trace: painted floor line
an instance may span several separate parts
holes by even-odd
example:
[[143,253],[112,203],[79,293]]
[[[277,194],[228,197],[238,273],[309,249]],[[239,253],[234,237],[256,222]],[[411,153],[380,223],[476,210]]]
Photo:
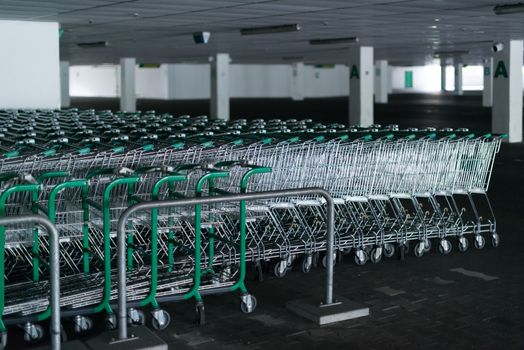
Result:
[[461,268],[457,268],[449,269],[449,271],[456,272],[464,275],[470,277],[478,278],[486,281],[490,281],[499,279],[499,277],[487,275],[483,273],[464,269],[464,268],[459,267]]

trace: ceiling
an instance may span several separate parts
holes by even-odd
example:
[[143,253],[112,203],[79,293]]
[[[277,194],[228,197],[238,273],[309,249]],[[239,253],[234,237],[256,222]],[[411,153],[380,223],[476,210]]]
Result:
[[[470,64],[476,63],[489,54],[492,41],[508,39],[524,39],[524,13],[511,15],[495,16],[492,10],[494,5],[518,1],[514,0],[273,0],[6,0],[0,0],[0,19],[59,22],[64,32],[60,40],[61,59],[70,60],[71,64],[93,64],[117,62],[120,57],[135,57],[143,63],[184,62],[206,62],[210,55],[219,52],[229,52],[234,62],[257,62],[286,63],[297,61],[312,63],[346,63],[349,44],[323,45],[309,46],[308,39],[358,36],[361,45],[374,45],[376,59],[387,59],[394,65],[423,64],[431,60],[436,51],[468,51],[460,55],[464,62]],[[239,28],[287,24],[298,23],[302,29],[297,32],[243,36],[239,32]],[[197,31],[211,31],[211,38],[207,45],[193,43],[192,33]],[[79,48],[76,43],[108,41],[108,47]]]

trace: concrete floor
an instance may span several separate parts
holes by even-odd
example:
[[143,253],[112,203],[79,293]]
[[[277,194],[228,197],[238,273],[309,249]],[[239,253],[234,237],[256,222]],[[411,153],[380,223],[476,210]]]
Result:
[[[296,269],[280,280],[267,275],[264,282],[255,282],[251,276],[248,281],[248,289],[258,298],[258,307],[254,314],[247,315],[240,313],[238,296],[234,295],[210,296],[205,298],[207,325],[199,327],[194,324],[194,303],[188,302],[165,305],[174,318],[169,328],[157,333],[174,349],[319,349],[453,349],[457,348],[488,349],[524,349],[524,215],[524,176],[524,144],[512,145],[504,144],[496,161],[489,193],[498,221],[498,231],[501,236],[501,245],[496,249],[488,245],[482,250],[475,250],[470,241],[470,249],[464,253],[457,252],[455,241],[452,254],[444,256],[434,250],[420,259],[410,255],[403,261],[392,258],[375,265],[370,263],[358,268],[350,255],[335,267],[335,293],[367,305],[372,313],[369,317],[328,326],[320,327],[287,311],[284,305],[290,300],[306,296],[322,297],[325,271],[319,268],[306,275]],[[385,109],[377,108],[378,122],[395,122],[404,126],[440,125],[463,126],[484,130],[489,129],[490,110],[479,107],[467,97],[447,103],[423,103],[428,98],[422,97],[418,103],[400,96],[394,97],[386,120]],[[23,347],[20,330],[12,329],[10,335],[10,348]],[[325,115],[342,115],[335,107],[325,109]],[[98,322],[92,334],[97,335],[102,329],[102,322]],[[457,121],[458,116],[465,116],[463,120]],[[340,104],[333,101],[325,105]]]

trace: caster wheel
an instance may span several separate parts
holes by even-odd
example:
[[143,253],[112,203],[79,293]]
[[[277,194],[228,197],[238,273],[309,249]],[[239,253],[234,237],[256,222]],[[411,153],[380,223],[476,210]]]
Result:
[[128,324],[135,326],[144,325],[145,323],[145,315],[143,311],[132,308],[131,307],[128,311]]
[[484,237],[480,235],[476,235],[475,238],[474,242],[475,248],[479,249],[479,250],[484,248],[485,244],[485,239]]
[[171,317],[169,313],[167,311],[160,309],[156,309],[151,312],[152,317],[151,321],[151,325],[153,329],[158,330],[162,330],[166,329],[169,325],[171,321]]
[[93,326],[93,320],[88,317],[77,315],[74,319],[74,330],[76,334],[84,334],[91,330]]
[[371,252],[370,256],[370,260],[374,263],[378,263],[381,261],[383,254],[383,248],[381,247],[375,247]]
[[424,242],[424,252],[426,253],[430,251],[432,247],[432,243],[430,239],[426,239],[422,242]]
[[387,243],[383,245],[383,255],[388,258],[391,258],[395,253],[395,247],[393,244]]
[[320,255],[318,252],[313,254],[313,258],[312,265],[313,263],[313,268],[317,268],[319,265]]
[[68,341],[68,337],[67,333],[64,328],[62,324],[60,327],[60,339],[61,343],[64,343]]
[[0,332],[0,347],[2,350],[6,347],[8,338],[7,335],[7,331],[2,331],[4,332]]
[[203,302],[199,302],[196,306],[196,321],[199,326],[201,326],[205,324],[205,311]]
[[364,265],[367,262],[368,258],[368,254],[363,250],[357,250],[355,253],[355,255],[354,260],[357,265],[360,266]]
[[491,237],[491,243],[494,248],[498,247],[500,243],[500,237],[497,233],[493,233]]
[[262,266],[260,262],[256,262],[254,269],[255,278],[254,276],[255,281],[262,282],[263,280],[263,271]]
[[[322,266],[323,268],[327,268],[327,255],[324,255],[322,259]],[[335,252],[333,255],[333,265],[336,265],[337,258],[337,254]]]
[[448,240],[444,239],[443,238],[440,242],[439,247],[439,252],[442,254],[446,255],[450,253],[452,249],[452,245],[451,244]]
[[303,257],[301,264],[301,271],[306,274],[310,272],[312,268],[313,262],[313,257],[310,255]]
[[469,246],[469,243],[466,237],[462,236],[460,238],[459,236],[458,246],[458,250],[461,252],[466,252]]
[[257,300],[254,296],[249,294],[244,294],[246,295],[241,296],[241,302],[240,307],[241,305],[241,311],[246,314],[252,313],[256,308],[257,304]]
[[275,277],[280,278],[282,278],[286,275],[288,267],[287,266],[287,260],[282,260],[276,263],[273,270]]
[[40,325],[30,323],[26,323],[24,326],[24,341],[30,344],[34,344],[43,338],[44,334],[44,330],[42,326]]
[[421,241],[417,243],[414,248],[414,255],[417,257],[422,257],[425,251],[425,245],[424,241]]
[[350,254],[352,250],[351,247],[347,247],[349,248],[344,248],[341,250],[344,255],[348,255]]
[[116,314],[108,314],[105,319],[105,326],[106,330],[112,330],[116,329],[117,325],[117,319]]

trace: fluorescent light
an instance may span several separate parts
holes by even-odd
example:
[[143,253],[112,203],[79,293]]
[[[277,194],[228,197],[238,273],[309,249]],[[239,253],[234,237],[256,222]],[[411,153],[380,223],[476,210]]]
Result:
[[352,43],[356,43],[359,41],[358,37],[340,37],[338,38],[317,39],[313,39],[309,41],[310,45],[324,45],[335,44]]
[[103,47],[107,47],[109,43],[106,41],[99,41],[97,42],[86,42],[78,43],[77,46],[79,46],[81,48],[90,48]]
[[519,13],[524,12],[524,3],[520,2],[521,3],[510,4],[500,5],[494,6],[493,10],[496,15],[501,15]]
[[468,54],[470,52],[467,50],[450,50],[448,51],[437,51],[433,53],[435,54],[433,55],[442,57],[443,56],[455,56]]
[[300,30],[300,24],[283,24],[285,25],[267,26],[261,27],[245,28],[241,28],[240,31],[241,35],[249,35],[268,34],[288,32],[292,32]]

